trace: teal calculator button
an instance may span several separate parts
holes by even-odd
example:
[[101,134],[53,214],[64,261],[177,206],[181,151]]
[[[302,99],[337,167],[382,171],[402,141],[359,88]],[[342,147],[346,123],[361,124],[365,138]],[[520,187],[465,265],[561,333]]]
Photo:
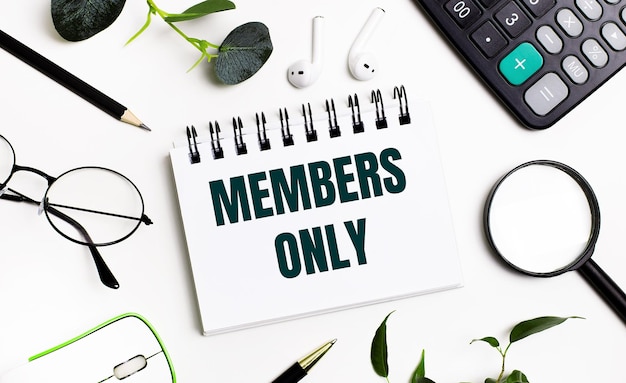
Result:
[[528,42],[524,42],[519,45],[511,52],[503,58],[499,65],[499,70],[509,83],[516,86],[522,84],[543,66],[543,58],[534,46]]

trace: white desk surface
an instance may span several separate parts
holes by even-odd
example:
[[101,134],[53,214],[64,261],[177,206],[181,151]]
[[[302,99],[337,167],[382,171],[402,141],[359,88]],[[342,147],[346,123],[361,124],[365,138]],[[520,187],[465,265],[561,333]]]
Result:
[[[90,39],[76,44],[61,40],[52,27],[48,0],[4,2],[0,18],[2,29],[133,110],[154,131],[148,132],[117,121],[6,53],[0,50],[0,131],[16,148],[19,164],[34,166],[55,175],[74,167],[91,164],[115,168],[135,181],[145,197],[146,212],[156,224],[140,228],[130,239],[101,251],[120,283],[118,292],[101,286],[87,250],[60,237],[34,209],[5,201],[0,208],[0,371],[8,370],[32,356],[120,313],[131,311],[145,315],[159,331],[170,352],[180,382],[269,382],[298,358],[328,339],[339,339],[333,349],[305,378],[307,382],[381,382],[368,361],[373,332],[388,312],[397,310],[388,322],[390,381],[407,382],[423,348],[427,353],[427,375],[438,382],[481,381],[499,373],[498,353],[485,344],[468,344],[473,339],[493,334],[504,341],[513,323],[542,315],[585,316],[525,340],[511,348],[507,367],[523,370],[532,382],[565,381],[618,381],[623,379],[626,327],[577,272],[550,279],[535,279],[509,271],[489,252],[481,227],[482,208],[488,190],[500,175],[524,161],[543,158],[565,162],[580,171],[595,188],[602,212],[602,227],[594,258],[621,286],[626,286],[626,245],[623,240],[626,227],[626,161],[623,95],[626,73],[620,73],[560,122],[546,131],[531,131],[520,126],[451,49],[412,0],[377,1],[236,1],[237,9],[180,25],[188,34],[219,43],[232,28],[249,21],[262,21],[269,27],[275,51],[260,72],[239,86],[217,85],[206,63],[187,73],[198,53],[157,17],[144,34],[127,47],[123,44],[144,22],[148,6],[143,1],[128,1],[119,19],[110,28]],[[187,124],[206,130],[209,121],[240,115],[251,122],[255,112],[299,107],[302,102],[322,103],[326,99],[401,84],[408,86],[410,98],[432,103],[465,282],[464,288],[210,337],[202,337],[168,154],[172,141],[182,138]],[[388,12],[368,46],[378,54],[381,70],[374,80],[362,83],[350,78],[346,53],[372,8],[382,6]],[[311,19],[318,14],[327,17],[324,72],[314,87],[295,89],[286,81],[286,68],[296,60],[311,57]],[[182,11],[195,2],[162,0],[156,3],[169,12]]]

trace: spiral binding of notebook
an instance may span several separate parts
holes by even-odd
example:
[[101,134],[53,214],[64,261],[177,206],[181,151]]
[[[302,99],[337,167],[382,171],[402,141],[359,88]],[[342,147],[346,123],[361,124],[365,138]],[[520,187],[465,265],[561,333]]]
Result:
[[[352,123],[352,132],[356,134],[365,132],[365,125],[361,117],[361,109],[358,94],[348,96],[347,103]],[[376,129],[387,129],[388,125],[383,98],[379,89],[371,91],[370,100],[375,109],[375,118],[374,122]],[[397,101],[399,110],[398,118],[400,126],[411,123],[405,86],[394,86],[393,99]],[[313,142],[318,140],[318,133],[315,127],[311,104],[302,104],[301,114],[303,120],[301,124],[305,132],[306,142]],[[326,122],[328,126],[328,132],[330,139],[342,136],[342,130],[338,123],[337,114],[334,99],[325,100]],[[272,148],[270,140],[267,135],[267,120],[264,112],[256,113],[256,138],[260,150],[264,151]],[[248,153],[247,145],[244,139],[242,117],[232,117],[233,139],[237,155],[244,155]],[[219,122],[209,122],[210,142],[212,149],[213,159],[224,159],[224,151],[221,141],[221,130]],[[285,107],[279,110],[280,129],[283,147],[294,145],[294,139],[291,129],[288,111]],[[201,162],[201,157],[198,148],[198,134],[194,125],[186,127],[187,140],[190,162],[193,164]]]
[[[409,104],[404,86],[396,86],[387,96],[378,89],[367,93],[368,103],[353,93],[343,100],[329,98],[319,105],[304,102],[296,114],[282,107],[273,114],[261,112],[237,116],[223,122],[211,121],[206,128],[187,127],[187,136],[169,151],[204,335],[208,335],[452,288],[459,287],[462,281],[435,130],[427,103],[414,101]],[[232,130],[221,128],[232,124]]]

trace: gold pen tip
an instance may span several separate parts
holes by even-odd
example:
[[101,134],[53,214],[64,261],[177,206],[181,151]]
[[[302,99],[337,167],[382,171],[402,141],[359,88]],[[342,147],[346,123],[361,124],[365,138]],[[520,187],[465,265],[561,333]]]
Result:
[[311,369],[313,365],[315,365],[334,344],[338,339],[334,339],[329,341],[324,344],[310,354],[303,358],[298,362],[305,372],[307,372]]

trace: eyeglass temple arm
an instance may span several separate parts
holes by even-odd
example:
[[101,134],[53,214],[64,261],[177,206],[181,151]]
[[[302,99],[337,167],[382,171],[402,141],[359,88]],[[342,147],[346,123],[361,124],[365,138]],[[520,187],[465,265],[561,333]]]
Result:
[[103,259],[96,246],[94,245],[92,240],[86,230],[76,221],[70,217],[52,207],[48,206],[48,212],[67,222],[72,226],[85,238],[98,272],[101,282],[106,286],[113,289],[119,288],[119,284],[111,271]]
[[95,245],[87,245],[91,253],[99,275],[101,282],[106,286],[112,289],[119,289],[119,284],[117,280],[103,259]]
[[1,194],[0,197],[0,199],[4,199],[17,202],[30,202],[21,196],[15,195],[5,194]]
[[[111,271],[104,261],[101,255],[84,227],[72,218],[50,206],[48,206],[48,212],[65,221],[73,227],[85,238],[98,272],[101,282],[106,286],[113,289],[119,288],[119,284]],[[38,202],[11,189],[7,189],[16,194],[17,195],[5,194],[0,195],[0,199],[5,199],[18,202],[26,202],[34,204],[39,204]]]

